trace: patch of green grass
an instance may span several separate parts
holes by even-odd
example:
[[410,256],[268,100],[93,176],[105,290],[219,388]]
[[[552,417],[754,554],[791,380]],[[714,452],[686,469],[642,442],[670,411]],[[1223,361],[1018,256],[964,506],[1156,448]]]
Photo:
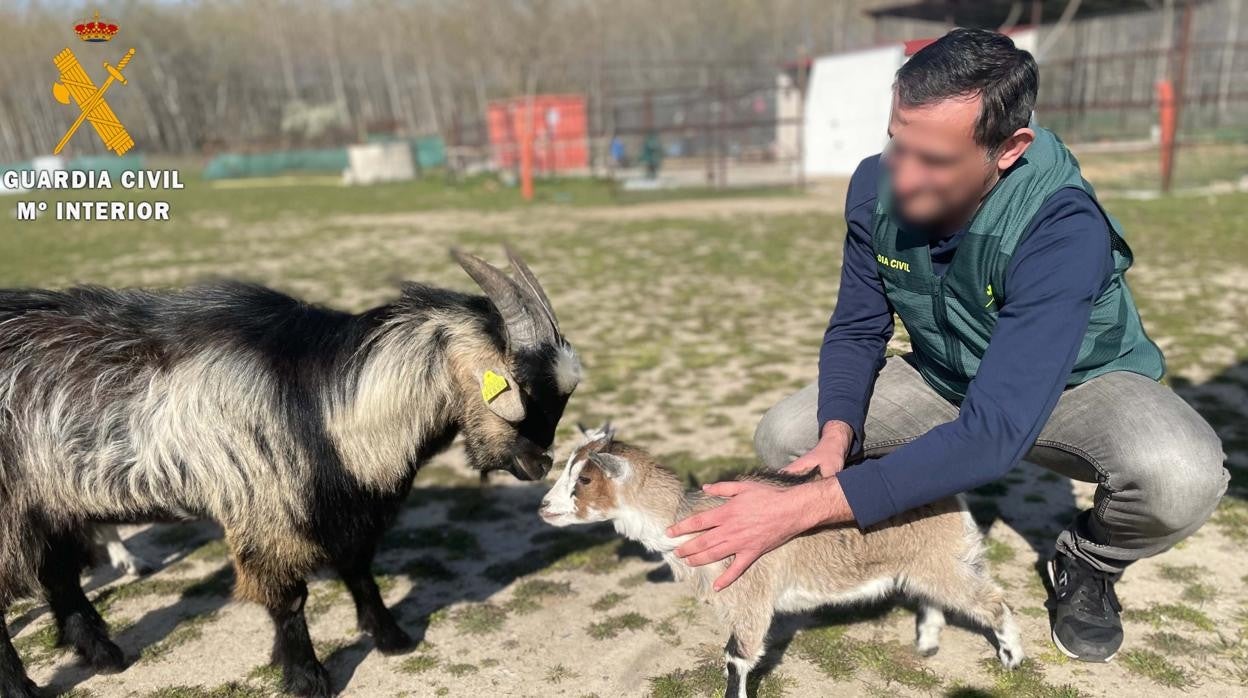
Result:
[[[684,669],[653,677],[649,681],[650,687],[649,698],[696,698],[704,696],[723,696],[726,683],[723,666],[710,661],[705,661],[690,669]],[[749,694],[758,698],[782,698],[794,682],[777,672],[772,672],[760,680],[756,677],[751,676]]]
[[864,641],[849,637],[844,626],[828,626],[804,630],[793,641],[792,648],[799,657],[813,664],[821,671],[835,681],[846,681],[863,669],[869,669],[890,684],[896,683],[912,688],[929,691],[941,685],[942,681],[932,670],[924,666],[910,648],[906,648],[895,642]]
[[34,631],[11,641],[24,664],[35,666],[51,661],[66,651],[64,648],[58,647],[58,633],[54,624],[49,622]]
[[650,624],[650,619],[636,612],[629,612],[613,616],[609,616],[605,619],[587,626],[586,631],[591,637],[597,640],[611,639],[616,637],[624,631],[632,631],[644,628]]
[[1125,619],[1133,621],[1147,622],[1159,629],[1168,627],[1173,623],[1183,623],[1199,630],[1212,631],[1216,628],[1211,618],[1203,612],[1184,604],[1173,603],[1171,604],[1155,604],[1143,609],[1127,609],[1122,614]]
[[581,675],[561,664],[558,664],[547,670],[545,677],[545,682],[557,685],[569,680],[577,678]]
[[445,670],[454,677],[459,678],[471,674],[476,673],[480,670],[476,665],[467,663],[456,663],[445,666]]
[[625,577],[619,580],[618,585],[623,588],[635,588],[645,584],[648,580],[648,572],[643,571]]
[[482,555],[482,549],[476,535],[465,529],[452,526],[429,526],[431,527],[393,529],[386,534],[383,543],[384,547],[395,547],[415,550],[419,549],[436,548],[446,551],[451,559],[478,558]]
[[1208,583],[1198,582],[1186,586],[1183,590],[1182,597],[1185,601],[1198,604],[1203,604],[1213,600],[1217,595],[1217,589]]
[[224,539],[215,539],[202,545],[187,555],[186,559],[204,562],[223,562],[228,559],[230,551],[228,545]]
[[248,675],[248,678],[255,680],[275,691],[279,689],[283,676],[283,672],[281,667],[275,664],[268,664],[255,667]]
[[8,613],[10,617],[20,617],[40,605],[39,602],[33,599],[26,599],[12,603],[8,609]]
[[405,659],[399,666],[399,671],[409,674],[421,674],[435,669],[440,663],[436,657],[428,654],[418,654]]
[[431,556],[421,556],[404,562],[400,568],[401,572],[415,579],[440,582],[449,581],[455,579],[460,575],[439,560]]
[[1145,638],[1146,643],[1163,654],[1168,656],[1197,654],[1203,651],[1203,647],[1198,642],[1177,633],[1164,631],[1151,633]]
[[501,629],[507,618],[509,612],[504,608],[488,603],[481,603],[468,605],[456,610],[451,617],[457,628],[463,632],[476,635],[493,633]]
[[197,686],[176,686],[164,688],[144,694],[144,698],[267,698],[272,695],[271,691],[239,682],[231,682],[210,688]]
[[195,543],[200,543],[206,536],[205,532],[199,526],[184,524],[158,525],[153,532],[153,539],[159,546],[168,547],[183,548]]
[[530,542],[543,546],[539,551],[526,553],[506,561],[490,565],[484,571],[484,575],[491,580],[505,584],[515,579],[546,569],[569,571],[582,571],[594,574],[604,574],[616,570],[621,564],[619,552],[625,541],[614,536],[609,529],[600,527],[586,530],[572,530],[554,529],[540,532],[531,537]]
[[206,576],[190,578],[170,578],[152,577],[106,588],[95,596],[93,604],[101,614],[107,616],[117,604],[127,600],[156,596],[174,596],[185,598],[219,596],[224,597],[229,595],[234,579],[232,568],[225,567]]
[[[1050,684],[1045,678],[1040,664],[1035,660],[1030,658],[1025,660],[1014,670],[1007,670],[995,659],[982,660],[981,665],[993,679],[993,685],[989,695],[1004,698],[1080,698],[1084,695],[1074,686],[1067,684],[1058,685]],[[950,697],[963,698],[984,695],[982,691],[971,689],[962,689],[949,692]]]
[[512,598],[505,606],[510,610],[522,614],[531,612],[540,608],[543,601],[549,598],[572,596],[573,592],[571,583],[539,579],[524,580],[517,586]]
[[179,647],[199,639],[203,636],[203,628],[217,617],[217,612],[211,612],[188,617],[180,622],[164,639],[143,649],[137,663],[142,663],[162,660]]
[[628,598],[628,595],[615,592],[608,592],[597,599],[589,606],[596,611],[609,611],[620,603]]
[[623,540],[610,540],[598,544],[564,553],[557,549],[544,551],[544,555],[550,558],[555,558],[551,561],[550,568],[556,570],[578,570],[594,574],[604,574],[614,571],[622,564],[619,558],[619,550]]
[[497,501],[484,490],[478,489],[456,490],[450,497],[453,503],[447,513],[447,518],[452,521],[461,522],[474,522],[497,521],[507,518],[510,514],[499,507]]
[[1194,685],[1194,681],[1185,670],[1171,662],[1164,656],[1151,650],[1139,649],[1132,649],[1124,652],[1120,660],[1123,666],[1132,673],[1143,676],[1162,686],[1176,689],[1188,687]]
[[932,670],[922,665],[921,661],[910,648],[904,648],[896,642],[855,642],[854,651],[862,665],[871,669],[889,684],[896,683],[915,689],[930,691],[941,685],[942,681]]
[[1240,543],[1248,541],[1248,501],[1232,497],[1225,497],[1219,505],[1212,519],[1213,523],[1225,534],[1233,540]]
[[692,669],[679,670],[650,679],[650,698],[693,698],[697,696],[710,696],[721,695],[725,685],[725,680],[721,668],[709,663],[702,663]]
[[853,677],[859,667],[858,657],[852,648],[857,642],[847,637],[845,628],[832,626],[809,629],[798,634],[793,641],[791,648],[799,657],[813,664],[821,671],[835,681],[843,681]]
[[1181,566],[1166,564],[1162,564],[1159,568],[1159,576],[1165,580],[1179,583],[1188,584],[1199,580],[1210,575],[1210,571],[1203,567],[1198,565],[1189,565]]
[[1002,541],[992,538],[987,538],[985,541],[985,559],[990,563],[996,565],[1003,564],[1013,560],[1016,554],[1014,549],[1008,544]]

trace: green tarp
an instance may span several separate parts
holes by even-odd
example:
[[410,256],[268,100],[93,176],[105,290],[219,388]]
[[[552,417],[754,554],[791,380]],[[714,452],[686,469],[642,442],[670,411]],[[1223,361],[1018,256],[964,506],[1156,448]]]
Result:
[[[330,148],[326,149],[303,149],[244,154],[238,153],[226,153],[215,156],[205,168],[202,175],[204,179],[220,179],[275,176],[295,172],[341,173],[348,167],[347,148]],[[419,170],[442,166],[446,163],[445,145],[440,137],[432,136],[409,140],[414,163]],[[392,138],[379,137],[368,139],[373,142],[392,142]]]
[[292,172],[324,172],[341,173],[347,166],[348,161],[345,147],[329,149],[308,149],[246,154],[228,153],[218,155],[209,162],[202,173],[202,177],[207,180],[274,176]]

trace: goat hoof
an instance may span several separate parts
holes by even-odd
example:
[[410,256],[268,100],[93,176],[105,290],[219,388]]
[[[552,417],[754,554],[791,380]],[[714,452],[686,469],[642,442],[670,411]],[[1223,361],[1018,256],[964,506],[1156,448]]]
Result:
[[283,690],[287,693],[305,698],[331,698],[333,694],[330,678],[326,669],[319,662],[306,666],[286,666],[283,671]]
[[97,673],[106,674],[113,674],[122,672],[128,667],[123,651],[114,643],[108,640],[100,640],[92,644],[83,651],[82,655],[85,660]]
[[998,657],[1003,667],[1008,670],[1013,670],[1019,666],[1024,658],[1023,653],[1006,647],[1003,647],[998,650]]
[[414,649],[416,643],[409,634],[397,627],[373,634],[374,643],[378,651],[387,656],[406,653]]

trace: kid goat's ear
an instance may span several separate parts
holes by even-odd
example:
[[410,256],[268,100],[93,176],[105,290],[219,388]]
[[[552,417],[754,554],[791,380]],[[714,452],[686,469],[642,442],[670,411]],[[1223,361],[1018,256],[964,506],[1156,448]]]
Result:
[[613,454],[600,452],[589,455],[589,460],[596,465],[611,479],[620,479],[629,473],[631,469],[631,463],[625,458]]
[[604,447],[610,445],[614,438],[615,430],[610,421],[606,421],[600,427],[594,428],[587,427],[584,423],[578,422],[577,426],[582,436],[584,443],[600,440],[604,440]]

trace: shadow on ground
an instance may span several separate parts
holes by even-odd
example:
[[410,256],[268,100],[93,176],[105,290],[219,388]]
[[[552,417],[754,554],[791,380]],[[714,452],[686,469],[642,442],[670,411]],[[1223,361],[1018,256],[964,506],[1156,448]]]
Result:
[[[449,608],[473,604],[494,609],[486,602],[518,579],[549,569],[604,569],[618,566],[625,558],[646,556],[641,547],[620,540],[608,526],[556,529],[544,525],[536,514],[545,486],[482,486],[475,483],[459,486],[415,487],[392,530],[384,538],[373,570],[384,592],[407,580],[411,588],[391,609],[419,647],[431,622],[444,619]],[[159,563],[153,575],[126,582],[106,564],[93,569],[84,584],[89,597],[110,625],[114,639],[133,664],[157,659],[184,642],[198,638],[201,626],[210,621],[229,603],[234,577],[220,529],[209,522],[150,526],[125,541],[132,552]],[[349,644],[318,644],[318,649],[338,688],[344,688],[374,645],[363,635]],[[336,607],[351,608],[351,599],[338,579],[323,573],[312,580],[307,612],[310,621]],[[93,670],[76,662],[63,662],[47,683],[51,695],[69,692],[93,675]],[[27,607],[9,621],[14,636],[34,623],[52,624],[48,608],[42,604]],[[34,650],[44,659],[56,658],[62,650],[53,647],[54,635],[49,627],[27,646],[26,661]],[[123,602],[153,596],[157,607],[132,620],[122,615]],[[267,663],[268,655],[255,657],[257,666]],[[653,578],[663,579],[660,567]]]

